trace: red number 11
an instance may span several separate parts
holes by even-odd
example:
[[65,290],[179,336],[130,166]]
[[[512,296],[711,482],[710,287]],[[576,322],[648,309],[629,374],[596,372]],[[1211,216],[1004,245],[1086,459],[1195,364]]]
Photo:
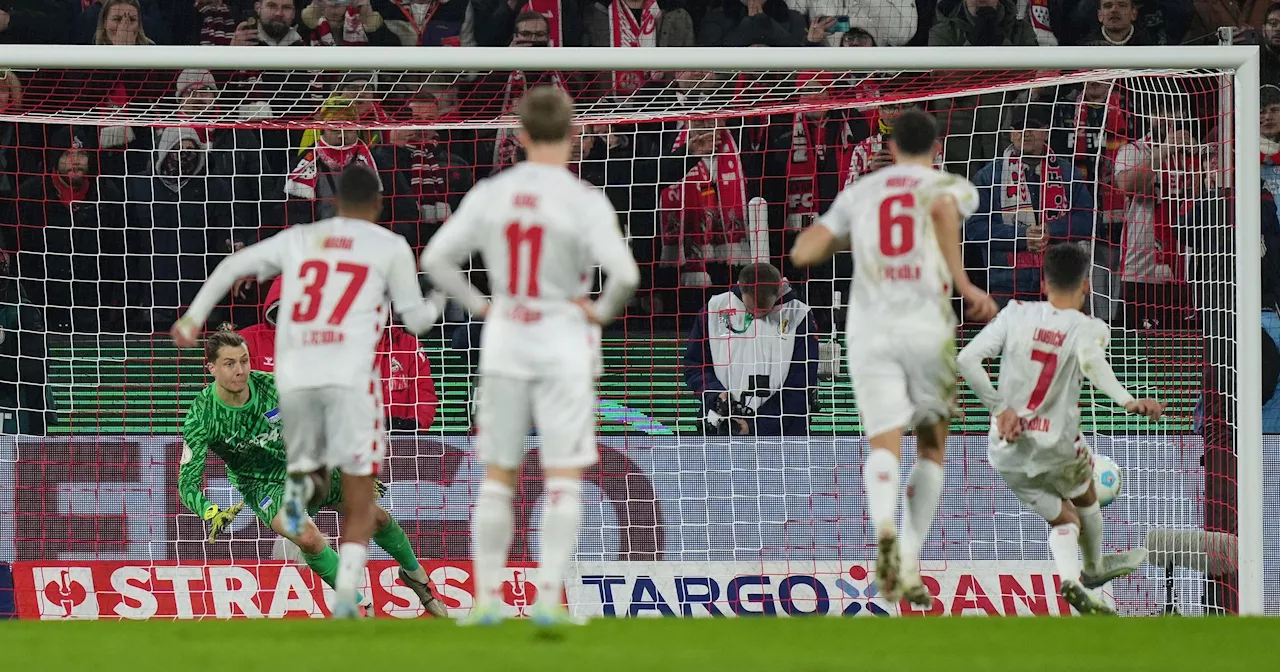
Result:
[[1035,386],[1030,397],[1027,407],[1028,411],[1035,411],[1043,402],[1055,374],[1058,363],[1058,354],[1046,351],[1033,349],[1029,355],[1032,360],[1041,364],[1041,370]]
[[524,296],[534,298],[539,297],[538,276],[542,243],[543,227],[536,225],[522,227],[519,221],[509,223],[504,231],[507,239],[509,264],[508,271],[508,292],[513,297],[519,296],[520,254],[526,242],[529,247],[529,266],[527,270],[526,289]]

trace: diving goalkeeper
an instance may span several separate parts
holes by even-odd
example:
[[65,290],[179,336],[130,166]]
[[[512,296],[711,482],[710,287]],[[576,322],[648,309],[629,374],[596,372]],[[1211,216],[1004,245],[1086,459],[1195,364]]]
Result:
[[[211,451],[224,461],[230,481],[262,523],[298,546],[307,565],[330,586],[335,586],[340,558],[310,519],[306,519],[298,536],[286,534],[281,509],[287,471],[273,374],[251,371],[248,348],[242,336],[231,331],[217,331],[205,340],[205,366],[215,379],[193,401],[185,417],[182,430],[184,441],[178,484],[179,497],[184,506],[210,523],[210,542],[233,520],[245,504],[238,504],[223,512],[202,494],[207,454]],[[404,531],[385,509],[377,507],[373,541],[400,564],[399,578],[416,593],[425,609],[435,617],[447,618],[447,608],[432,593],[425,570],[421,566]],[[319,507],[328,507],[343,515],[345,509],[339,471],[332,471],[329,494]]]

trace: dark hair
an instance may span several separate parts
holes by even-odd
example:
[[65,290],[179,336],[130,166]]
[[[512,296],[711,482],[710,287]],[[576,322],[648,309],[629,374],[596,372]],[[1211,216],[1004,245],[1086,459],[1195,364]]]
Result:
[[212,333],[206,338],[204,347],[205,353],[205,363],[212,363],[217,360],[219,351],[224,347],[238,347],[246,345],[245,339],[239,334],[227,328],[220,327],[219,330]]
[[895,143],[901,153],[912,156],[925,156],[932,155],[934,145],[938,138],[938,131],[937,126],[931,115],[917,108],[910,108],[902,113],[894,123],[891,141]]
[[379,177],[371,168],[358,163],[352,163],[343,170],[339,179],[337,196],[340,207],[353,207],[360,208],[369,207],[377,204],[382,190],[382,185]]
[[742,268],[738,276],[738,283],[744,293],[760,298],[765,297],[776,298],[781,288],[782,280],[781,274],[776,267],[768,263],[755,263]]
[[1071,291],[1079,287],[1089,273],[1091,262],[1088,254],[1080,245],[1072,243],[1062,243],[1051,246],[1043,256],[1042,271],[1046,282],[1056,290]]
[[523,22],[535,20],[542,21],[546,26],[550,27],[550,22],[547,16],[539,12],[530,10],[520,12],[515,18],[514,24],[524,23]]

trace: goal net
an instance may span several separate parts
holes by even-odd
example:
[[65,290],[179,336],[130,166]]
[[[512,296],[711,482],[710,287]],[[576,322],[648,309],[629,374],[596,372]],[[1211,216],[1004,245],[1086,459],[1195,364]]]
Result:
[[[217,262],[239,247],[333,214],[334,177],[351,161],[374,166],[383,179],[384,223],[420,251],[476,182],[522,159],[512,126],[513,101],[538,83],[561,86],[575,98],[581,126],[573,138],[573,170],[611,199],[642,272],[642,285],[623,318],[605,331],[598,408],[599,464],[588,471],[582,534],[566,596],[576,613],[595,616],[1064,614],[1041,520],[1020,506],[986,462],[988,415],[963,384],[949,445],[943,499],[924,548],[924,581],[937,598],[931,610],[890,603],[878,594],[861,471],[867,450],[844,360],[843,326],[852,263],[846,252],[822,267],[798,270],[785,256],[796,236],[829,206],[839,190],[885,163],[896,117],[912,105],[932,112],[944,134],[937,165],[977,183],[982,207],[964,225],[964,259],[970,276],[1002,302],[1040,298],[1039,262],[1047,244],[1082,244],[1093,258],[1089,311],[1112,325],[1111,362],[1129,391],[1168,403],[1166,419],[1150,425],[1088,391],[1080,411],[1086,440],[1121,467],[1122,492],[1105,510],[1107,551],[1149,546],[1151,562],[1103,590],[1124,614],[1251,612],[1273,614],[1280,614],[1280,529],[1262,521],[1262,469],[1280,463],[1280,438],[1259,439],[1259,329],[1280,341],[1276,313],[1262,313],[1256,262],[1237,267],[1237,237],[1252,255],[1258,233],[1256,70],[1237,70],[1248,50],[1207,48],[1168,67],[1148,49],[1096,50],[990,50],[985,65],[963,50],[748,50],[710,56],[699,50],[664,50],[666,57],[568,50],[446,50],[413,64],[398,50],[350,50],[349,66],[266,50],[143,47],[83,50],[2,72],[0,104],[0,564],[8,562],[22,618],[161,618],[323,615],[328,589],[256,515],[273,502],[253,500],[218,539],[180,496],[180,471],[193,469],[179,430],[190,402],[212,380],[198,351],[178,351],[165,334]],[[452,305],[441,326],[419,340],[389,324],[378,354],[391,436],[382,504],[406,531],[442,599],[459,615],[472,605],[469,518],[483,469],[475,457],[470,416],[481,326]],[[278,291],[268,281],[240,283],[206,325],[246,333],[255,369],[270,371]],[[505,598],[512,615],[528,611],[537,562],[540,474],[533,459],[522,475]],[[423,610],[384,550],[373,548],[367,589],[380,614],[416,618]],[[243,500],[212,450],[196,488],[223,510]],[[1276,171],[1280,124],[1264,112],[1262,161]],[[326,509],[316,520],[332,544],[338,515]],[[270,434],[217,450],[260,450]],[[1261,219],[1275,223],[1275,204],[1264,188]],[[485,290],[484,263],[477,257],[467,272]],[[980,326],[961,320],[960,345]],[[909,438],[903,474],[916,458]]]

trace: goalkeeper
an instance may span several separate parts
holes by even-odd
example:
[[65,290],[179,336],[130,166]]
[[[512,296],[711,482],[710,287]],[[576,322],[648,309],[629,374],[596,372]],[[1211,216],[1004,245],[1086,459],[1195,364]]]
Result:
[[[204,470],[208,452],[216,453],[226,465],[229,480],[263,523],[298,546],[307,565],[330,586],[335,586],[340,558],[309,518],[298,536],[286,534],[281,507],[287,475],[286,459],[277,405],[277,394],[273,374],[251,371],[248,348],[242,336],[230,331],[218,331],[205,340],[205,366],[215,379],[193,401],[185,417],[182,431],[184,439],[178,485],[181,504],[210,523],[209,542],[231,523],[244,504],[222,511],[203,495]],[[400,564],[399,578],[417,594],[425,609],[435,617],[447,618],[447,609],[432,593],[425,570],[420,564],[404,531],[386,511],[378,506],[373,541]],[[328,497],[311,514],[323,506],[342,514],[345,510],[339,471],[333,470]],[[385,490],[380,483],[376,484],[379,494]]]

